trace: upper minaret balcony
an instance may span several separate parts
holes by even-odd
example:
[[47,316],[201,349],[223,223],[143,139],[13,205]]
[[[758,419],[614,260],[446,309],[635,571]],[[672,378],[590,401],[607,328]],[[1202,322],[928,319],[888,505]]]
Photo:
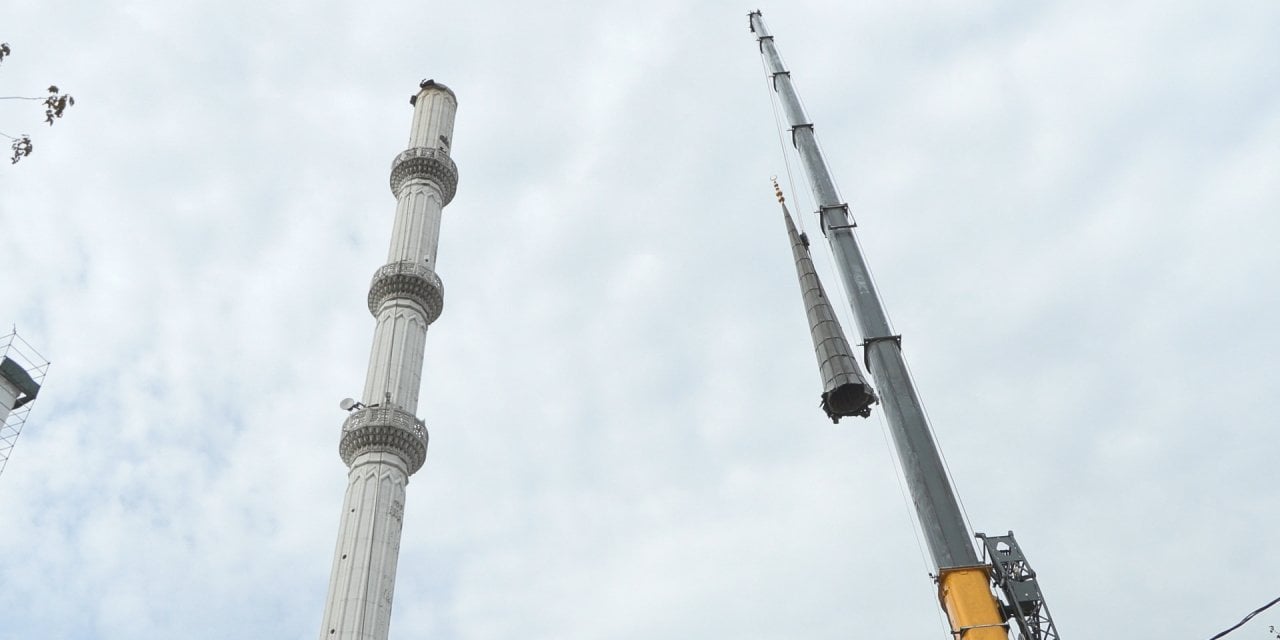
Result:
[[399,199],[405,186],[416,180],[424,180],[435,184],[442,200],[441,206],[449,204],[455,194],[458,177],[456,166],[450,157],[450,149],[457,104],[456,96],[448,87],[429,79],[421,82],[419,92],[410,98],[414,111],[408,148],[393,160],[390,184],[393,194]]

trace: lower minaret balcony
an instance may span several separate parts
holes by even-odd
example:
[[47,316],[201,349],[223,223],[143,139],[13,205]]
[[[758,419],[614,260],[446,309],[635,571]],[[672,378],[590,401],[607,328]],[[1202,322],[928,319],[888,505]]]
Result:
[[393,453],[403,459],[407,466],[407,473],[411,475],[424,465],[428,443],[428,435],[425,423],[407,411],[395,406],[375,406],[361,408],[351,413],[344,423],[339,449],[340,457],[349,467],[357,457],[363,454],[377,452]]
[[408,261],[401,261],[384,265],[373,275],[367,300],[370,311],[376,318],[383,303],[390,299],[396,298],[407,299],[419,305],[425,313],[425,321],[429,324],[433,322],[440,316],[443,306],[443,284],[438,275],[426,265]]
[[406,150],[397,155],[393,161],[390,182],[392,193],[400,198],[401,188],[411,179],[427,180],[436,184],[440,191],[442,205],[448,205],[455,195],[458,178],[457,167],[443,148],[414,147]]

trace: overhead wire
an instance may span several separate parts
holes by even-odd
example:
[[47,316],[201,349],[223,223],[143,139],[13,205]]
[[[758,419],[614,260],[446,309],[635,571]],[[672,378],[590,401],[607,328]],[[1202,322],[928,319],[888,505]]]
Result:
[[1240,628],[1256,616],[1272,606],[1280,602],[1280,596],[1248,614],[1242,620],[1231,627],[1209,638],[1209,640],[1217,640]]

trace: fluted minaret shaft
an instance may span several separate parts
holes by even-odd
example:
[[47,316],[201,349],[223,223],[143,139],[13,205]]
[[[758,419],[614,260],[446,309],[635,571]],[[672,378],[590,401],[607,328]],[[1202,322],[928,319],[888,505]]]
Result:
[[350,469],[321,634],[321,640],[387,640],[408,478],[424,464],[428,440],[425,425],[416,415],[427,328],[442,313],[443,283],[434,271],[442,211],[454,195],[458,175],[449,154],[457,98],[446,86],[427,80],[410,102],[415,106],[408,149],[398,155],[392,163],[391,188],[397,203],[387,264],[375,271],[368,295],[368,308],[377,321],[362,400],[344,423],[339,452]]

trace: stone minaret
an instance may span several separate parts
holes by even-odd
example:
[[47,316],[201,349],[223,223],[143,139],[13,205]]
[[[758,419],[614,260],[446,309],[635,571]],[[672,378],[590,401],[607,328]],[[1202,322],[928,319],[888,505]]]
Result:
[[427,328],[442,312],[443,288],[435,268],[442,209],[454,196],[458,175],[449,155],[457,100],[451,89],[427,79],[410,101],[414,109],[408,148],[392,162],[390,186],[398,202],[387,264],[374,273],[368,295],[368,308],[377,321],[362,402],[343,401],[344,407],[352,412],[343,425],[339,451],[349,473],[321,632],[321,640],[387,640],[408,478],[424,464],[428,441],[426,426],[416,415]]

